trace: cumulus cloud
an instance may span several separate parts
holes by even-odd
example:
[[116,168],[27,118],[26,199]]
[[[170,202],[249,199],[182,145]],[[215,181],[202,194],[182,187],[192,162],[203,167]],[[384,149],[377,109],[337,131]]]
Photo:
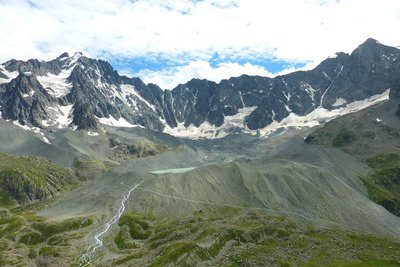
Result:
[[243,74],[265,76],[270,76],[274,75],[261,66],[253,65],[249,63],[242,64],[229,62],[220,63],[216,67],[212,67],[208,61],[201,60],[197,60],[189,63],[189,64],[182,66],[169,68],[158,71],[154,71],[144,70],[131,75],[141,77],[147,83],[153,83],[158,85],[163,89],[173,89],[176,85],[184,83],[193,78],[206,79],[217,82],[230,77],[239,76]]
[[[217,54],[219,62],[244,62],[267,61],[272,59],[291,62],[317,62],[338,51],[349,52],[369,37],[373,37],[386,44],[393,45],[400,45],[400,37],[394,31],[400,24],[400,0],[373,0],[369,1],[351,0],[206,0],[199,1],[187,0],[134,0],[93,0],[89,1],[71,0],[22,0],[8,1],[0,0],[0,61],[4,62],[10,58],[27,59],[31,58],[50,59],[64,52],[84,51],[91,56],[108,60],[146,58],[150,61],[162,61],[168,65],[168,69],[159,69],[160,74],[171,72],[171,66],[194,66],[196,62],[209,61]],[[177,79],[181,68],[176,67]],[[149,75],[153,72],[142,70]]]

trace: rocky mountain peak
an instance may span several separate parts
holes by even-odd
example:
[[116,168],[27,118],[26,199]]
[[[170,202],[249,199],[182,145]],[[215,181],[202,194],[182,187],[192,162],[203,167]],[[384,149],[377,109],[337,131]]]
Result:
[[379,50],[379,47],[384,46],[384,45],[380,43],[380,42],[375,39],[371,38],[368,39],[357,47],[353,52],[354,53],[363,53],[370,52],[374,50]]
[[63,53],[59,56],[55,59],[61,60],[62,59],[69,58],[69,54],[66,52]]
[[394,47],[388,46],[387,46],[372,38],[369,38],[363,43],[354,50],[351,55],[353,56],[357,56],[365,58],[372,58],[376,60],[379,58],[384,59],[392,57],[392,54],[398,54],[398,49]]

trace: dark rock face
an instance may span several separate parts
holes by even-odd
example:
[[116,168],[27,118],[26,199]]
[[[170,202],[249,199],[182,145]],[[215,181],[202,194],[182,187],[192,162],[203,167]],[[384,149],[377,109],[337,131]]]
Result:
[[18,120],[23,125],[30,123],[34,126],[41,127],[41,121],[49,118],[47,113],[44,107],[53,105],[57,102],[41,85],[34,75],[28,75],[21,73],[18,76],[5,86],[5,91],[2,97],[3,101],[2,110],[2,115],[5,119]]
[[8,76],[1,72],[1,69],[0,72],[0,78],[6,79],[9,78]]
[[[122,118],[129,123],[156,130],[162,130],[167,125],[173,129],[180,123],[187,127],[192,124],[197,127],[206,122],[219,127],[224,123],[225,117],[237,114],[242,108],[254,107],[254,111],[244,119],[246,126],[253,130],[260,129],[275,121],[280,121],[292,113],[299,115],[306,115],[318,107],[333,109],[343,104],[365,99],[373,95],[383,93],[387,88],[392,88],[390,97],[400,97],[400,66],[399,49],[383,45],[373,39],[369,39],[350,54],[338,53],[333,57],[325,60],[311,71],[300,71],[273,78],[243,75],[225,80],[218,83],[206,80],[194,79],[169,91],[164,91],[156,85],[143,83],[140,79],[121,76],[105,61],[87,58],[80,53],[70,56],[66,53],[51,61],[45,62],[34,59],[26,61],[10,60],[2,65],[8,71],[18,71],[20,75],[7,84],[0,84],[1,111],[5,119],[19,120],[23,124],[30,124],[41,127],[41,120],[49,119],[48,107],[73,105],[72,123],[80,129],[96,130],[99,126],[98,118],[105,118],[118,120]],[[57,98],[41,85],[35,76],[58,75],[65,70],[71,70],[66,82],[71,86],[67,94]]]
[[[74,108],[73,115],[74,117],[73,123],[79,126],[79,128],[84,129],[86,124],[86,118],[90,118],[90,123],[95,119],[94,115],[98,118],[110,118],[110,115],[117,120],[123,118],[133,124],[138,124],[151,129],[162,130],[162,124],[152,109],[148,106],[137,96],[133,94],[128,95],[122,100],[120,94],[121,92],[120,85],[130,85],[140,92],[145,92],[146,85],[138,79],[132,79],[119,76],[109,63],[101,60],[95,60],[84,57],[80,59],[80,65],[74,68],[68,80],[72,85],[71,91],[65,97],[69,103],[74,103]],[[135,103],[137,110],[129,109],[129,103]],[[91,123],[87,127],[92,130],[95,124]],[[91,114],[90,116],[83,114],[78,114],[84,112]],[[85,118],[82,122],[75,118]]]
[[324,100],[324,106],[331,107],[335,98],[341,97],[345,98],[348,102],[359,100],[366,98],[390,88],[397,88],[400,76],[399,68],[400,68],[399,50],[392,47],[385,46],[372,39],[368,39],[365,43],[359,46],[347,59],[340,74],[336,78]]
[[61,71],[62,62],[56,59],[48,62],[40,61],[36,59],[31,59],[25,62],[13,59],[3,64],[7,70],[12,72],[17,71],[21,73],[27,72],[31,72],[32,74],[39,75],[45,75],[49,73],[54,74],[59,74]]
[[[222,125],[224,116],[236,114],[240,108],[253,106],[257,107],[245,120],[248,127],[255,130],[266,126],[274,120],[279,122],[292,112],[298,115],[306,115],[319,106],[329,109],[335,108],[335,102],[339,99],[344,99],[347,103],[368,98],[375,94],[379,94],[390,88],[400,87],[400,68],[399,49],[383,45],[373,39],[369,39],[361,45],[350,55],[343,53],[337,53],[336,57],[326,59],[313,70],[296,72],[286,75],[270,78],[246,75],[222,81],[218,84],[207,81],[193,80],[172,90],[175,116],[177,122],[184,122],[186,126],[192,124],[197,126],[206,121],[217,126]],[[175,123],[168,123],[172,128]],[[170,112],[167,117],[172,117]]]
[[75,105],[73,121],[72,121],[77,127],[78,125],[78,129],[95,130],[98,128],[98,122],[90,110],[90,107],[81,102],[77,102]]

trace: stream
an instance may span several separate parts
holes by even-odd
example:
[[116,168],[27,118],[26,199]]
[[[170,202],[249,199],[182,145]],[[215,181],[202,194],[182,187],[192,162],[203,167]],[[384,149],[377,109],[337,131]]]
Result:
[[80,266],[86,266],[89,264],[91,260],[94,256],[97,249],[103,246],[103,242],[100,237],[107,233],[111,226],[117,222],[120,218],[125,210],[125,203],[129,198],[131,194],[132,191],[134,190],[143,183],[143,180],[137,184],[128,191],[124,196],[121,201],[121,204],[118,209],[116,214],[106,223],[104,229],[99,233],[94,236],[95,242],[89,246],[87,250],[80,258],[79,263],[80,261]]

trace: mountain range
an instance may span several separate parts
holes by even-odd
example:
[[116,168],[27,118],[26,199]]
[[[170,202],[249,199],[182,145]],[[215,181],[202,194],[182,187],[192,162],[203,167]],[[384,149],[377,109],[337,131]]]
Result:
[[51,61],[32,59],[27,61],[11,60],[0,65],[0,266],[345,266],[400,266],[400,108],[400,91],[399,50],[369,39],[350,54],[338,53],[326,59],[313,69],[270,78],[245,75],[217,82],[194,79],[171,90],[163,90],[156,85],[120,75],[105,61],[88,58],[81,53],[63,54]]
[[206,80],[193,79],[170,90],[163,90],[155,84],[146,84],[138,78],[131,78],[118,74],[108,62],[89,58],[78,52],[71,56],[65,53],[50,61],[42,61],[35,59],[24,61],[12,59],[0,65],[0,103],[1,117],[26,128],[40,130],[55,127],[87,130],[94,133],[101,129],[101,124],[128,127],[138,126],[179,136],[198,137],[223,137],[230,133],[245,132],[257,132],[266,133],[276,126],[319,123],[338,115],[359,109],[388,97],[388,89],[400,87],[400,49],[384,45],[373,39],[368,39],[350,54],[339,52],[323,61],[314,69],[307,71],[299,71],[273,78],[244,75],[223,80],[219,83]]

